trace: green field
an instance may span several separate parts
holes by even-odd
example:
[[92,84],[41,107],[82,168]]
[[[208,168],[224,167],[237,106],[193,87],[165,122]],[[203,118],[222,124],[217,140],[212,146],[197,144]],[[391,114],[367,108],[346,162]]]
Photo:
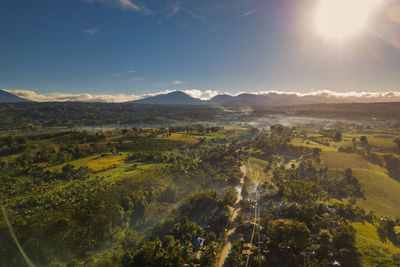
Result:
[[370,267],[374,266],[378,267],[383,266],[399,266],[397,262],[393,258],[393,254],[400,254],[400,248],[395,246],[388,240],[382,241],[379,237],[375,226],[369,223],[362,223],[356,222],[351,225],[356,229],[357,233],[356,240],[356,245],[360,252],[362,253],[363,265]]
[[388,176],[386,170],[365,160],[365,159],[358,155],[336,152],[324,151],[321,155],[322,162],[328,167],[342,170],[346,168],[352,168],[354,176],[357,178],[361,185],[364,197],[357,199],[357,205],[358,205],[369,211],[374,210],[378,215],[385,216],[395,217],[400,215],[400,200],[399,196],[400,188],[400,182],[393,179]]
[[57,170],[61,170],[63,166],[67,164],[71,164],[75,166],[75,167],[79,167],[86,166],[95,171],[99,171],[110,168],[111,167],[115,165],[116,166],[124,164],[124,162],[128,154],[129,153],[123,152],[121,152],[117,155],[108,154],[104,155],[97,155],[80,159],[69,162],[49,168],[52,169]]

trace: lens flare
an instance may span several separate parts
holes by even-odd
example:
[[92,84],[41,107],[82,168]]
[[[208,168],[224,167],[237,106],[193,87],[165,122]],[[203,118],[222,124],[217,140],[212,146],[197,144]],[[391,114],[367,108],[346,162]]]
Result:
[[373,11],[377,4],[377,0],[320,0],[317,6],[314,19],[314,25],[318,33],[323,36],[332,39],[341,39],[358,34],[367,29],[370,18]]

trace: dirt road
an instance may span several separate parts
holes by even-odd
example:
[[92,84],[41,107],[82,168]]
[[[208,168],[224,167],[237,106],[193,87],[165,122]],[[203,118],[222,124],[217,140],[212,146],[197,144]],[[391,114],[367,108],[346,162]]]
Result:
[[235,188],[237,192],[237,200],[234,207],[231,220],[231,224],[230,228],[227,232],[227,235],[225,240],[224,245],[220,254],[220,257],[217,264],[217,267],[228,266],[228,263],[227,259],[231,250],[232,246],[232,242],[234,241],[234,236],[236,229],[235,219],[236,219],[240,211],[239,203],[243,198],[241,194],[242,190],[242,185],[244,182],[244,178],[247,174],[247,166],[243,165],[240,168],[243,174],[243,177],[241,178],[240,185]]

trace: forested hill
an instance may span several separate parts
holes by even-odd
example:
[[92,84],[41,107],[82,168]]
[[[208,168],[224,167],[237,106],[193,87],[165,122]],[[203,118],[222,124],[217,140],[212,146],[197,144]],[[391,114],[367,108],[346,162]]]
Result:
[[387,102],[385,103],[351,103],[329,104],[318,104],[302,105],[284,106],[273,108],[258,109],[254,112],[255,114],[264,113],[283,113],[288,115],[309,116],[313,117],[334,118],[359,119],[359,118],[370,119],[374,118],[385,119],[400,118],[400,102]]
[[33,103],[6,103],[0,104],[0,129],[30,129],[46,127],[74,127],[104,125],[141,124],[153,124],[172,123],[178,121],[181,123],[213,120],[221,110],[217,108],[200,106],[159,106],[139,104],[95,103],[69,102]]
[[250,121],[272,114],[279,114],[291,116],[301,116],[357,120],[362,119],[374,119],[381,120],[400,119],[400,103],[320,104],[263,108],[250,107],[249,111],[243,112],[240,108],[228,110],[215,106],[193,105],[161,105],[113,103],[54,102],[48,103],[28,102],[30,103],[0,103],[0,130],[24,130],[54,127],[69,127],[73,128],[87,126],[118,125],[149,125],[158,126],[163,125],[168,126],[169,123],[177,123],[181,124],[212,121],[216,122],[229,121],[233,122],[244,121]]

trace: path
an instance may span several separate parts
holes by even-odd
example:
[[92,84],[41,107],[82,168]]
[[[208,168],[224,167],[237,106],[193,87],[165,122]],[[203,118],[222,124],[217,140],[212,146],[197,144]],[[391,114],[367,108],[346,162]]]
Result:
[[231,224],[230,228],[227,232],[227,235],[225,239],[224,245],[220,254],[220,257],[217,264],[217,267],[228,266],[227,258],[228,258],[230,252],[232,247],[232,243],[234,240],[234,234],[236,230],[237,226],[235,222],[235,220],[237,217],[240,211],[239,203],[243,198],[241,194],[242,190],[242,185],[244,182],[244,178],[247,174],[247,166],[242,165],[240,168],[243,174],[243,176],[240,181],[240,185],[235,188],[237,192],[237,198],[232,215],[231,220]]

